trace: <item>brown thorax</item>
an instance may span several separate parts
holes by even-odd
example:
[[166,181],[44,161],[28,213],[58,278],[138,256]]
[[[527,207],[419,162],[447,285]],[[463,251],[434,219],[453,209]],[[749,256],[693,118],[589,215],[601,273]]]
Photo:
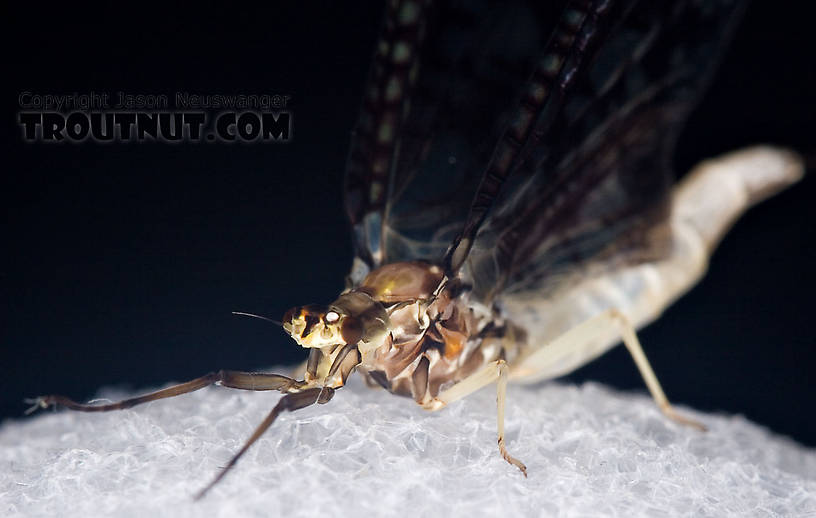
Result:
[[368,274],[359,286],[343,293],[329,306],[310,305],[292,309],[284,316],[283,327],[299,345],[311,349],[304,380],[308,386],[341,387],[355,368],[365,373],[368,381],[382,386],[391,392],[411,397],[421,404],[428,404],[444,386],[457,382],[485,363],[505,356],[497,315],[488,310],[479,311],[478,306],[467,300],[468,291],[446,279],[441,268],[428,262],[414,261],[386,265]]

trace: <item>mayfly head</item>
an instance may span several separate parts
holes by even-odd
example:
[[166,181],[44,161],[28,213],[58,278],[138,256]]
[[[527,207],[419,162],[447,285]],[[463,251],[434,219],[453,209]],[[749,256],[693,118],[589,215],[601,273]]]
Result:
[[321,348],[333,346],[340,344],[355,344],[360,338],[361,333],[359,320],[349,316],[338,309],[312,304],[291,309],[283,316],[282,325],[285,331],[300,345],[305,348]]
[[301,346],[307,348],[317,348],[326,352],[335,350],[338,345],[358,346],[361,352],[368,352],[382,345],[390,330],[390,319],[384,306],[365,292],[356,289],[342,294],[330,306],[308,305],[291,309],[284,315],[282,325],[285,331]]

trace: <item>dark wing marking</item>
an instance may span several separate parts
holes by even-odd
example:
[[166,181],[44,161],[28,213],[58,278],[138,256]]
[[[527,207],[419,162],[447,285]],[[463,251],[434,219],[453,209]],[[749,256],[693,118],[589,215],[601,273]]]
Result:
[[475,195],[464,227],[447,252],[443,261],[449,275],[455,274],[464,263],[480,228],[509,175],[521,165],[532,147],[539,141],[545,139],[554,126],[554,122],[577,78],[581,75],[598,44],[603,38],[610,20],[617,9],[613,9],[613,2],[608,0],[570,2],[539,60],[512,121],[503,133],[485,170]]
[[[353,227],[357,258],[369,268],[396,261],[418,258],[445,262],[451,275],[465,264],[464,274],[475,286],[476,295],[486,300],[501,290],[541,289],[557,284],[580,265],[616,260],[635,261],[654,257],[660,253],[659,222],[665,215],[671,172],[669,164],[677,134],[738,14],[738,0],[637,1],[587,0],[558,5],[538,2],[442,2],[433,6],[411,2],[390,3],[347,168],[346,206]],[[365,272],[356,271],[351,279],[358,282]],[[405,8],[418,15],[400,18]]]
[[668,213],[668,197],[672,176],[670,160],[682,126],[708,80],[721,49],[741,13],[741,2],[728,0],[646,3],[615,21],[593,63],[555,120],[550,134],[543,134],[532,154],[522,166],[523,185],[501,198],[489,220],[477,235],[473,253],[468,257],[468,272],[474,284],[476,296],[487,301],[500,292],[536,291],[540,297],[590,272],[658,258],[667,242],[662,223]]
[[418,52],[423,38],[428,2],[405,0],[389,2],[365,92],[363,104],[348,158],[344,187],[346,211],[353,228],[356,255],[371,267],[382,263],[382,215],[388,194],[390,172],[394,166],[394,158],[398,144],[398,134],[404,118],[405,107],[418,63]]
[[[419,258],[438,261],[462,225],[482,170],[529,74],[540,48],[544,46],[555,24],[560,7],[542,3],[488,1],[484,2],[443,2],[423,8],[422,29],[414,33],[418,59],[408,77],[409,85],[400,101],[399,122],[393,140],[387,145],[376,142],[377,128],[395,108],[371,101],[377,96],[372,91],[384,90],[390,70],[399,70],[379,54],[375,61],[367,89],[368,95],[359,120],[348,165],[346,185],[346,207],[353,227],[357,257],[370,268],[389,262]],[[400,35],[389,28],[398,8],[389,8],[379,48],[392,48]]]

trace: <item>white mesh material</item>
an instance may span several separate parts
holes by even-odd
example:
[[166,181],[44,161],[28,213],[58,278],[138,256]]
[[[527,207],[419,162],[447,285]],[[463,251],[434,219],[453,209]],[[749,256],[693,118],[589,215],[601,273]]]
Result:
[[[507,420],[509,451],[528,465],[528,480],[500,458],[496,445],[495,390],[486,389],[437,413],[424,412],[408,399],[368,389],[355,377],[330,403],[283,415],[225,479],[198,503],[191,496],[209,482],[275,404],[278,393],[253,393],[214,387],[193,394],[106,414],[55,413],[6,422],[0,428],[0,516],[232,517],[239,516],[602,516],[801,516],[816,512],[816,453],[738,417],[684,412],[709,426],[706,434],[666,421],[647,396],[618,393],[593,383],[577,387],[550,383],[532,387],[509,386]],[[114,399],[124,394],[107,391],[102,395]]]

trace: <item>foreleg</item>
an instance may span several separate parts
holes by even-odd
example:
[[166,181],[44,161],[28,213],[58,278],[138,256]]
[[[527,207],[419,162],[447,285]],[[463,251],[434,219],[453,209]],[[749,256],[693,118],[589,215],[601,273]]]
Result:
[[231,388],[256,391],[277,390],[281,392],[297,392],[305,383],[282,375],[225,370],[221,370],[186,382],[140,396],[108,404],[89,404],[79,403],[65,396],[59,395],[52,395],[42,396],[26,401],[34,404],[25,412],[28,414],[41,408],[45,409],[51,406],[61,405],[72,410],[87,412],[102,412],[129,408],[147,402],[177,396],[195,391],[213,384],[217,384]]

